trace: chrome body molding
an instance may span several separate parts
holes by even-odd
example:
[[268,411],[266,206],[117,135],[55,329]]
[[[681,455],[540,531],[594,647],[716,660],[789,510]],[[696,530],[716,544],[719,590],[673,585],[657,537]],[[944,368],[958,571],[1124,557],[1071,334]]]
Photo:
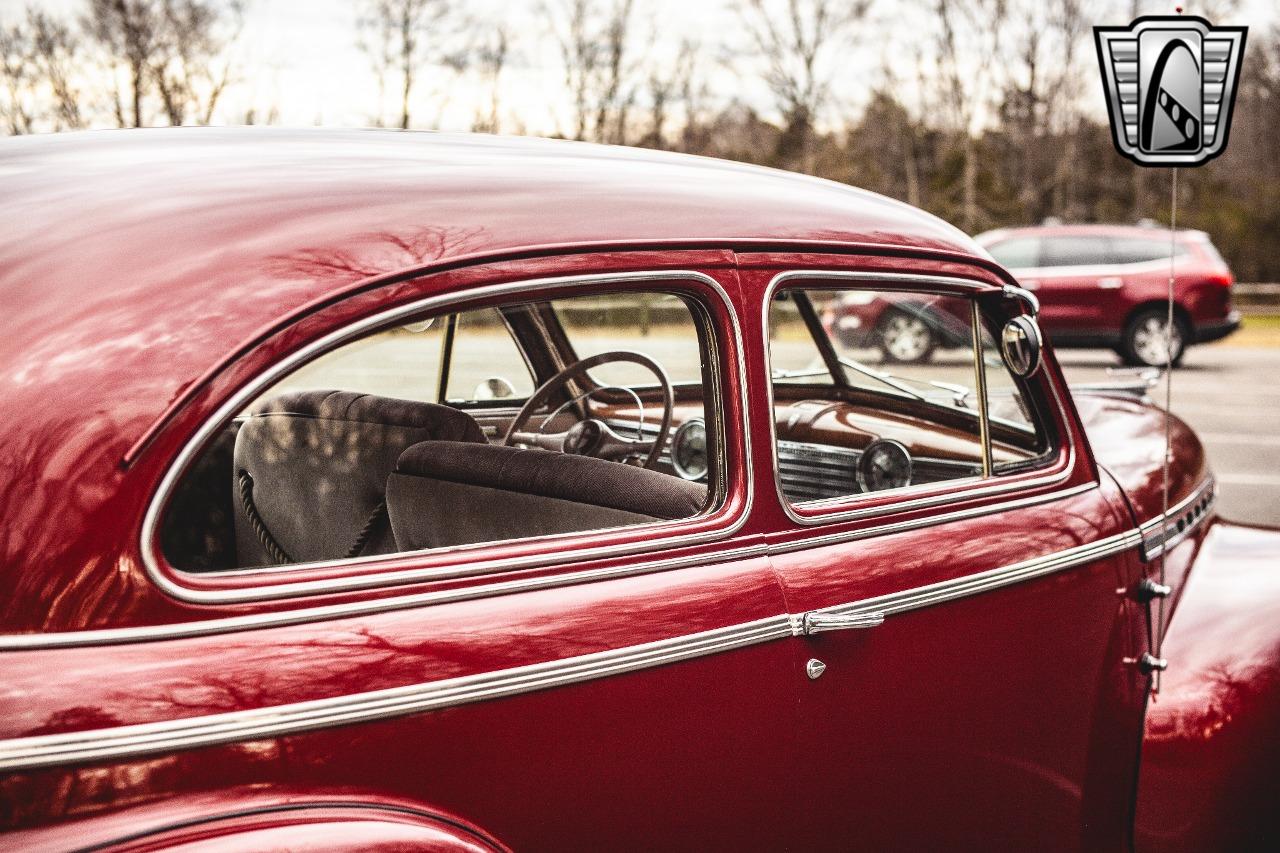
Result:
[[[742,331],[730,296],[714,278],[689,269],[548,277],[479,287],[460,292],[429,297],[364,318],[307,345],[271,366],[227,400],[195,433],[171,463],[150,501],[141,526],[140,551],[146,574],[158,588],[177,599],[198,604],[240,603],[364,589],[387,585],[465,577],[488,572],[542,567],[718,541],[733,535],[746,522],[754,496],[753,466],[743,466],[741,475],[745,478],[746,503],[733,521],[715,530],[692,534],[677,533],[689,520],[652,524],[652,535],[635,545],[549,549],[543,553],[520,558],[484,561],[482,554],[492,543],[432,549],[429,554],[477,553],[481,560],[462,567],[452,566],[378,572],[372,568],[378,562],[423,552],[411,552],[217,573],[227,577],[251,573],[265,579],[262,585],[249,588],[212,590],[200,589],[177,582],[158,563],[158,537],[161,510],[180,478],[212,435],[272,384],[309,360],[377,328],[392,325],[413,315],[479,299],[517,295],[548,288],[584,289],[618,283],[695,281],[709,288],[719,299],[732,325],[728,348],[739,365],[738,393],[743,401],[748,399]],[[346,576],[316,581],[266,583],[266,578],[286,578],[290,572],[328,567],[359,568]],[[751,458],[750,429],[741,431],[747,460]],[[581,534],[559,534],[566,538]]]
[[792,618],[793,631],[798,634],[805,634],[806,616],[810,621],[817,616],[862,617],[874,620],[990,591],[1072,568],[1122,553],[1139,545],[1141,540],[1139,531],[1134,529],[1062,551],[984,572],[849,603],[825,608]]
[[791,627],[787,617],[783,615],[654,642],[514,668],[332,698],[160,722],[61,734],[36,736],[0,741],[0,772],[132,757],[162,752],[287,735],[315,729],[373,721],[429,711],[577,683],[735,649],[790,636]]
[[[773,376],[768,335],[770,309],[776,292],[787,282],[813,280],[864,284],[909,284],[966,289],[974,293],[1002,292],[1003,287],[969,277],[897,273],[854,272],[831,270],[789,270],[776,274],[766,288],[762,298],[762,322],[765,375]],[[970,487],[961,495],[953,491],[907,499],[895,505],[894,510],[923,509],[953,501],[1057,484],[1069,479],[1076,467],[1074,441],[1067,441],[1066,458],[1059,470],[1037,477],[1007,481],[1000,477],[973,477],[951,480],[947,485]],[[811,526],[854,520],[883,513],[884,509],[878,506],[856,507],[863,494],[830,499],[804,501],[800,506],[810,510],[828,510],[819,515],[804,515],[797,513],[785,492],[780,472],[782,463],[776,425],[770,417],[769,431],[774,461],[774,482],[783,511],[795,524]],[[1056,385],[1050,381],[1049,394],[1063,423],[1071,423]],[[765,383],[769,410],[774,408],[773,381]],[[876,491],[877,497],[907,490]],[[916,289],[912,292],[950,293],[942,289],[932,291]]]
[[1142,543],[1142,557],[1144,561],[1151,561],[1190,536],[1209,518],[1217,496],[1217,485],[1214,477],[1209,477],[1179,503],[1169,508],[1166,515],[1149,520],[1141,525]]

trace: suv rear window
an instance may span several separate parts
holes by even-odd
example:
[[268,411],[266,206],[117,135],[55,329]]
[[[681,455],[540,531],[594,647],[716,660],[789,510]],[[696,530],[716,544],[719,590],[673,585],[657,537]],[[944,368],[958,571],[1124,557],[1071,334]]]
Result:
[[1167,259],[1170,253],[1169,239],[1160,240],[1145,238],[1113,238],[1111,242],[1113,262],[1118,263],[1133,263],[1146,262],[1161,259]]
[[1062,236],[1043,239],[1040,266],[1046,267],[1102,265],[1109,262],[1108,240],[1102,237],[1086,236]]

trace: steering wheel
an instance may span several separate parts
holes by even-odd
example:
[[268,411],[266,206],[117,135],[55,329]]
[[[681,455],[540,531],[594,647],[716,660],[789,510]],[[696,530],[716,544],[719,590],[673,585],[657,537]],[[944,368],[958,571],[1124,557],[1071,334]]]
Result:
[[[671,384],[659,363],[640,353],[628,351],[610,351],[582,359],[564,368],[541,385],[525,403],[509,426],[503,440],[504,447],[517,444],[579,455],[587,455],[619,461],[646,454],[642,467],[651,468],[657,460],[670,432],[674,402]],[[643,439],[642,429],[645,419],[643,404],[632,389],[619,386],[605,386],[630,394],[639,406],[640,421],[634,438],[623,437],[602,420],[588,418],[559,433],[546,433],[542,429],[528,432],[525,428],[532,415],[569,381],[583,375],[592,368],[613,362],[628,362],[643,366],[657,378],[662,393],[663,411],[657,438],[651,441]],[[563,410],[605,388],[596,388],[571,399],[546,417],[543,428]]]

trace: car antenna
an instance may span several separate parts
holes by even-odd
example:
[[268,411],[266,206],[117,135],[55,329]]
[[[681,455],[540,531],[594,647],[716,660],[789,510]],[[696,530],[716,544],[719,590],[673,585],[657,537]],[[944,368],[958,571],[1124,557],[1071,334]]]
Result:
[[[1173,321],[1175,267],[1178,189],[1178,167],[1172,168],[1170,222],[1170,250],[1166,297],[1165,360],[1164,452],[1162,462],[1162,491],[1161,542],[1168,543],[1169,525],[1171,432],[1172,418],[1171,409],[1172,393]],[[1158,603],[1158,617],[1155,634],[1156,647],[1154,652],[1157,659],[1161,659],[1165,625],[1165,598],[1161,597]],[[1159,573],[1161,586],[1166,584],[1166,565],[1168,548],[1162,546],[1159,557]],[[1161,673],[1158,669],[1154,674],[1153,693],[1159,694],[1161,682]]]

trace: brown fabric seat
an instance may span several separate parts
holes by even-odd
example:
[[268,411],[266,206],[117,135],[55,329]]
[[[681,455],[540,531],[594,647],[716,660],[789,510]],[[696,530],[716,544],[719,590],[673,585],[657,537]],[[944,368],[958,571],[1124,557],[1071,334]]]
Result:
[[387,483],[387,507],[397,544],[404,551],[590,530],[689,517],[699,512],[706,501],[707,487],[669,475],[611,461],[547,451],[440,441],[417,444],[402,453]]
[[[466,413],[446,406],[343,391],[290,392],[267,400],[248,414],[235,440],[233,479],[237,508],[235,519],[238,566],[248,566],[283,562],[263,543],[262,526],[292,562],[301,562],[397,551],[383,508],[387,478],[404,450],[425,441],[486,442],[479,425]],[[247,473],[250,507],[243,502]]]

